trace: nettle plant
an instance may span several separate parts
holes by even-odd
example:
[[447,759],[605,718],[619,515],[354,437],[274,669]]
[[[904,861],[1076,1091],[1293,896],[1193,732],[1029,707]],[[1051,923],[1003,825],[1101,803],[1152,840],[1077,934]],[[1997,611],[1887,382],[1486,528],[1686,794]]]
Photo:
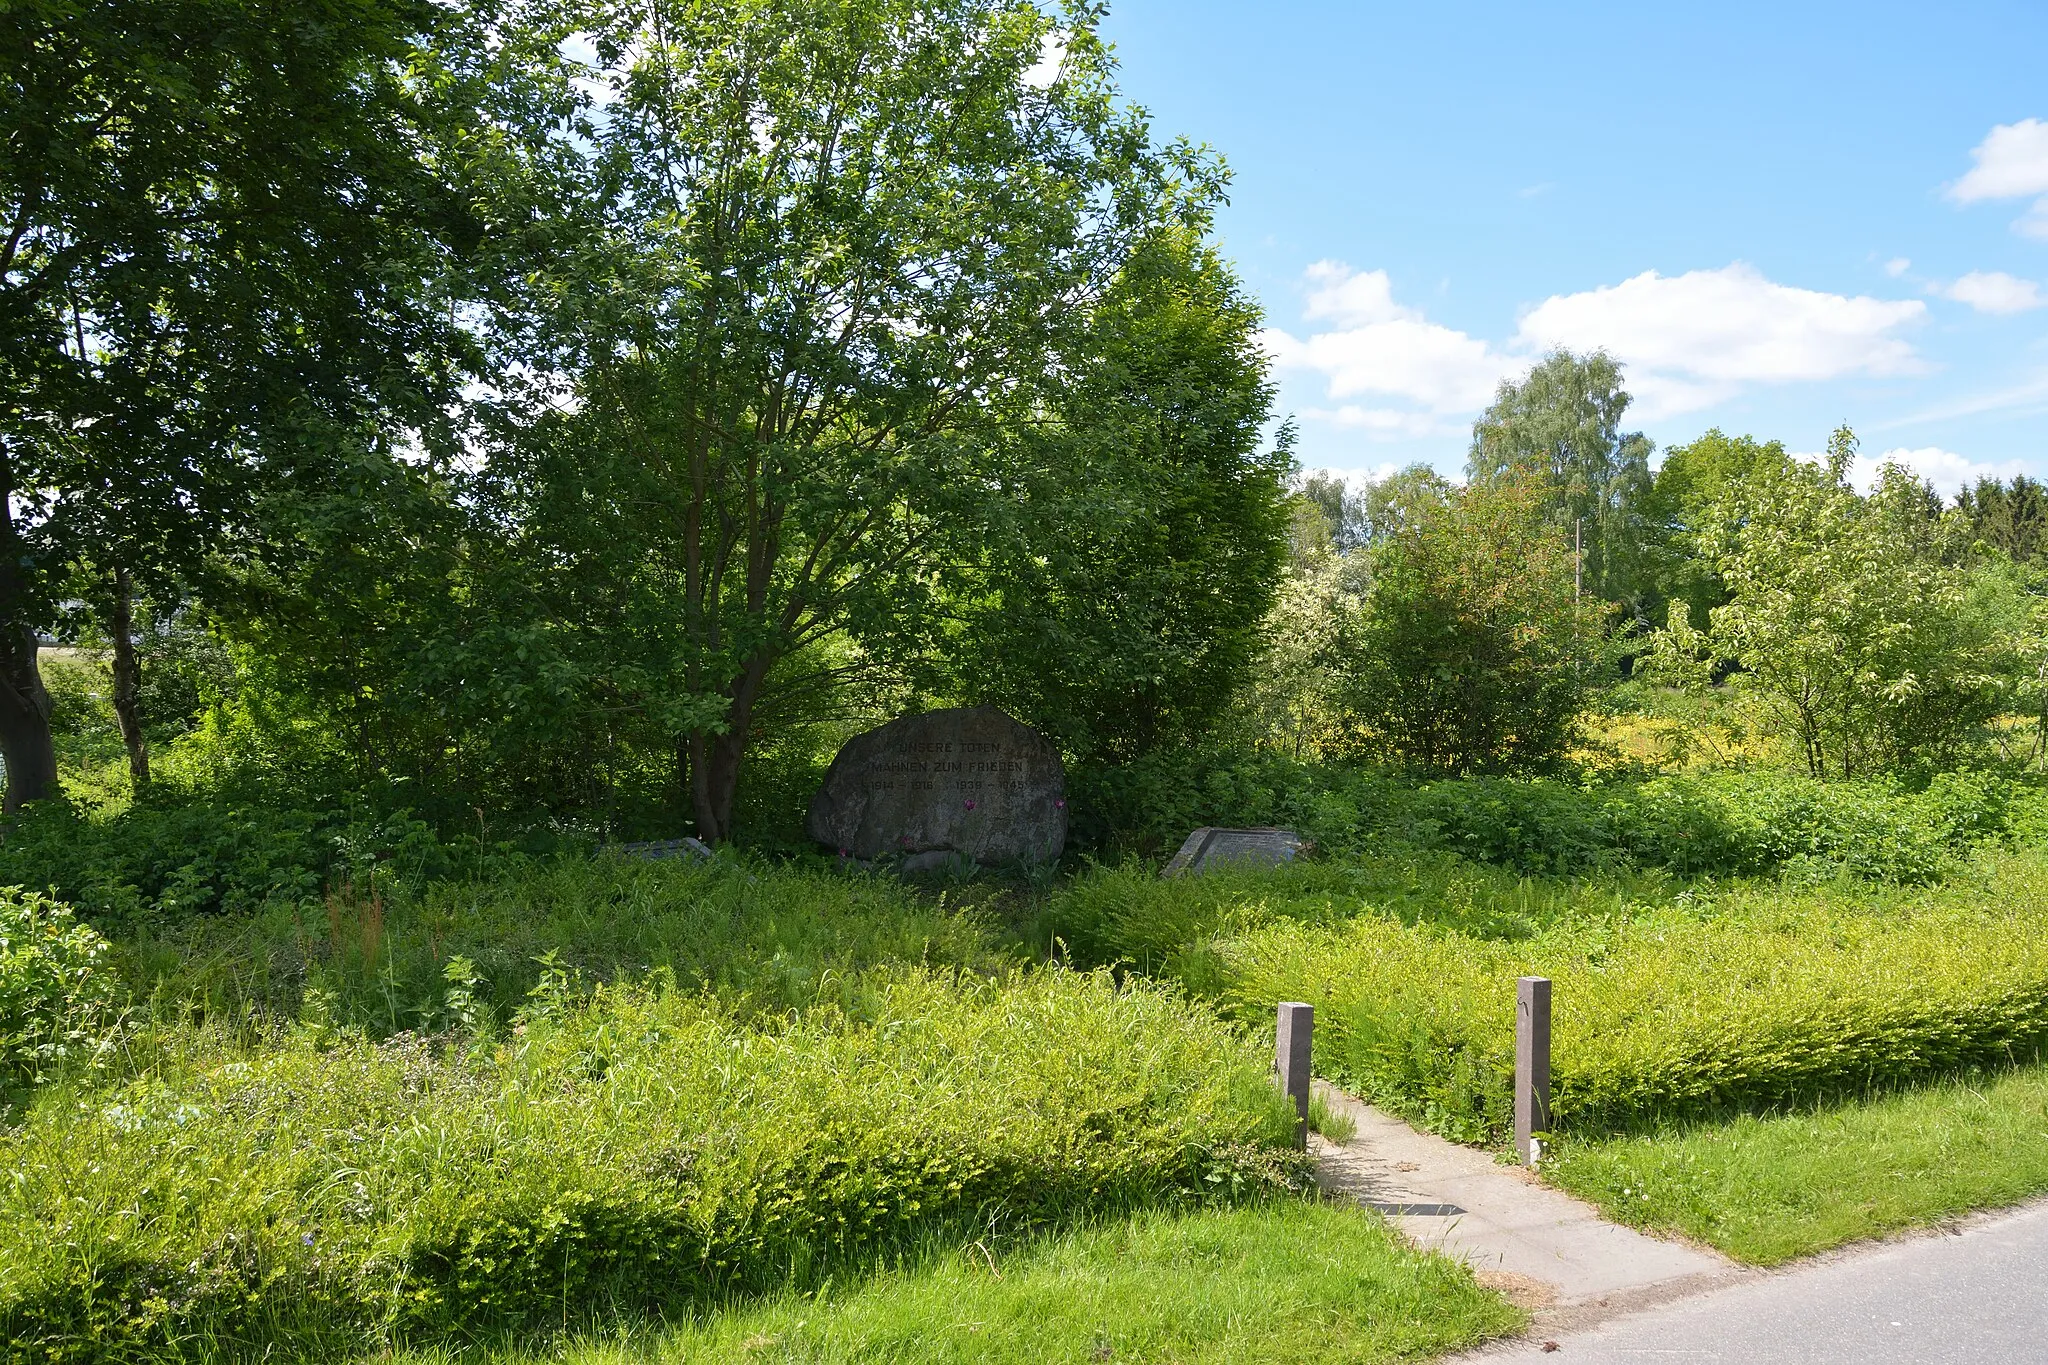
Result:
[[124,992],[110,961],[110,944],[91,927],[77,922],[70,907],[41,894],[12,887],[0,889],[0,1088],[37,1084],[67,1070],[94,1065],[106,1053],[120,1020]]

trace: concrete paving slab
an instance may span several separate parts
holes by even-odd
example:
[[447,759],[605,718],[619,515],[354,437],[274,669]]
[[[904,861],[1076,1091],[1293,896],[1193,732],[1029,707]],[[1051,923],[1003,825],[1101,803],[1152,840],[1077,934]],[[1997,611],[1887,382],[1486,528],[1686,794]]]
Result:
[[1604,1220],[1590,1205],[1541,1184],[1519,1167],[1500,1164],[1492,1156],[1422,1132],[1320,1081],[1326,1103],[1348,1115],[1358,1127],[1354,1137],[1342,1145],[1314,1139],[1320,1181],[1327,1192],[1352,1198],[1380,1211],[1414,1243],[1461,1258],[1484,1275],[1501,1277],[1504,1284],[1533,1279],[1553,1292],[1524,1302],[1549,1308],[1545,1321],[1574,1321],[1573,1309],[1619,1312],[1749,1275],[1715,1252],[1659,1240]]

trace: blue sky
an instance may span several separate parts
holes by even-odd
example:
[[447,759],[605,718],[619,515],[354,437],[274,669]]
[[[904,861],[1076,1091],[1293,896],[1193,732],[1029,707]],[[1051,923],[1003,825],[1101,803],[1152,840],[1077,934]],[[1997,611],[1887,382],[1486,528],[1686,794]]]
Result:
[[1870,461],[1896,450],[1946,490],[1979,473],[2048,475],[2048,4],[1428,5],[1119,0],[1104,25],[1121,58],[1125,95],[1151,110],[1157,132],[1210,143],[1235,170],[1232,204],[1219,218],[1221,243],[1266,307],[1283,408],[1300,420],[1302,464],[1364,475],[1416,460],[1461,473],[1471,420],[1497,383],[1550,345],[1605,346],[1629,367],[1633,426],[1666,446],[1715,426],[1818,452],[1836,423],[1854,424]]

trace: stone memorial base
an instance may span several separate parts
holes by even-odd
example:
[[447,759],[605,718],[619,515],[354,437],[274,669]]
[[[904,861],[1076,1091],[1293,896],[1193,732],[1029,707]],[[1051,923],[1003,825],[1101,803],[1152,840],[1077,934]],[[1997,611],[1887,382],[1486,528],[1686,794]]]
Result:
[[1162,876],[1170,878],[1201,873],[1224,865],[1276,865],[1291,862],[1308,844],[1291,831],[1275,828],[1243,828],[1201,827],[1192,833],[1162,871]]
[[622,858],[634,860],[705,859],[714,857],[714,851],[698,838],[685,836],[681,839],[627,843],[608,846],[609,851]]
[[1067,828],[1063,764],[1049,741],[994,707],[948,709],[901,718],[850,739],[839,751],[810,807],[806,827],[809,837],[847,859],[899,858],[905,871],[938,871],[963,858],[984,866],[1045,863],[1061,855]]

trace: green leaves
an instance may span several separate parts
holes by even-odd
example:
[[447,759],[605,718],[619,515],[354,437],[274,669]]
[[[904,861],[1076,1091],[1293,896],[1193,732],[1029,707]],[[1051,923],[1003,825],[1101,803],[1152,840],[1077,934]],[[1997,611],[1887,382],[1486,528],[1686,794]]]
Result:
[[1622,368],[1602,350],[1581,357],[1561,349],[1548,355],[1520,381],[1502,381],[1494,403],[1475,423],[1467,471],[1476,483],[1517,477],[1543,489],[1544,515],[1583,551],[1584,589],[1593,596],[1640,610],[1654,588],[1642,508],[1652,483],[1646,462],[1653,446],[1639,433],[1623,433],[1619,424],[1632,398],[1622,387]]
[[584,1309],[689,1308],[737,1291],[815,1287],[834,1271],[909,1251],[938,1228],[980,1236],[1064,1223],[1082,1211],[1222,1203],[1287,1188],[1301,1167],[1270,1150],[1286,1138],[1260,1058],[1228,1028],[1165,991],[1055,970],[990,981],[906,968],[863,977],[850,1015],[828,1006],[754,1025],[689,990],[622,987],[524,1017],[521,1031],[494,1052],[437,1054],[410,1034],[375,1047],[359,1036],[243,1045],[175,1025],[158,1040],[158,1070],[117,1090],[41,1107],[0,1140],[13,1179],[0,1190],[0,1329],[14,1345],[57,1359],[123,1358],[202,1334],[268,1341],[282,1354],[357,1352],[454,1333],[554,1326]]
[[[1143,242],[1171,226],[1199,232],[1221,170],[1186,149],[1154,149],[1141,117],[1115,105],[1108,55],[1081,18],[1069,27],[1060,79],[1045,87],[1026,82],[1053,20],[1016,0],[868,1],[823,7],[725,0],[577,16],[522,10],[527,24],[582,27],[596,62],[556,83],[577,118],[543,132],[529,180],[553,225],[532,262],[522,308],[505,310],[494,333],[509,400],[485,413],[493,454],[476,494],[516,536],[538,609],[567,622],[570,650],[629,662],[609,670],[623,706],[649,715],[684,754],[699,833],[728,838],[739,765],[752,737],[822,710],[840,679],[926,656],[945,632],[945,584],[1007,535],[1027,470],[1015,460],[1072,376],[1114,363],[1083,342]],[[1223,300],[1233,371],[1205,381],[1230,400],[1264,402],[1241,302]],[[1073,519],[1068,503],[1041,501],[1035,544],[1060,544]],[[1065,471],[1078,474],[1094,449],[1067,449]]]
[[0,890],[0,1090],[88,1072],[110,1044],[127,994],[112,966],[110,944],[90,927],[76,922],[69,907],[43,896],[11,886]]
[[1215,942],[1226,1001],[1249,1021],[1279,998],[1319,1003],[1317,1069],[1464,1141],[1497,1139],[1508,1113],[1516,976],[1551,976],[1558,1001],[1553,1063],[1556,1123],[1561,1130],[1593,1134],[1671,1117],[1772,1107],[2031,1056],[2048,1040],[2048,957],[2041,861],[2031,857],[1997,865],[1994,904],[1977,884],[1889,898],[1883,913],[1823,894],[1768,888],[1727,894],[1706,911],[1633,909],[1565,918],[1522,942],[1501,942],[1426,923],[1407,926],[1363,904],[1337,924],[1291,921],[1285,903]]
[[1733,681],[1814,776],[1848,776],[1921,766],[1952,767],[1985,738],[1989,723],[2016,700],[2018,681],[2041,655],[2040,628],[2009,573],[1961,564],[1964,532],[1960,513],[1942,514],[1931,493],[1906,469],[1888,465],[1867,497],[1846,482],[1856,443],[1846,427],[1834,434],[1826,466],[1782,458],[1758,458],[1742,478],[1726,481],[1704,514],[1701,544],[1726,586],[1728,601],[1712,610],[1704,639],[1677,623],[1653,647],[1670,667],[1692,659],[1740,667]]
[[1414,514],[1373,552],[1373,586],[1345,642],[1344,670],[1348,707],[1370,731],[1374,748],[1424,773],[1466,773],[1538,768],[1559,760],[1575,741],[1585,699],[1598,680],[1604,649],[1602,602],[1578,591],[1569,544],[1542,512],[1548,490],[1536,479],[1514,474],[1448,495],[1434,508]]

